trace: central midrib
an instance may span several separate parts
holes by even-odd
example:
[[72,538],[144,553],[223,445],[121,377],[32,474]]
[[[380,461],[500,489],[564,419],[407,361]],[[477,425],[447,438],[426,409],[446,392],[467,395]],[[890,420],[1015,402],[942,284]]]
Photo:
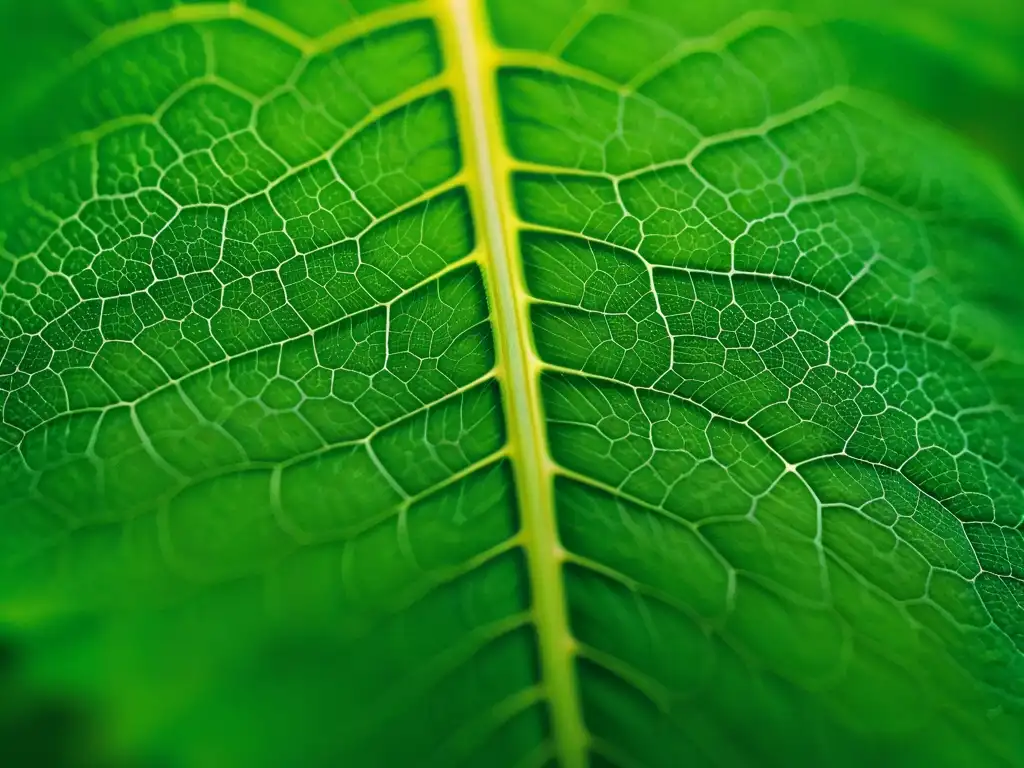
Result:
[[553,496],[553,480],[539,398],[539,360],[532,350],[528,302],[521,271],[515,256],[517,236],[512,210],[509,157],[504,149],[496,83],[496,53],[484,15],[484,0],[437,0],[447,67],[454,67],[460,76],[453,86],[456,113],[463,135],[467,176],[476,185],[472,195],[475,221],[482,224],[488,259],[488,284],[499,346],[500,368],[503,374],[504,406],[522,521],[523,546],[526,554],[541,661],[542,684],[550,707],[556,756],[562,768],[584,768],[587,764],[587,736],[580,707],[575,672],[575,644],[568,625],[563,578],[564,553],[559,542]]

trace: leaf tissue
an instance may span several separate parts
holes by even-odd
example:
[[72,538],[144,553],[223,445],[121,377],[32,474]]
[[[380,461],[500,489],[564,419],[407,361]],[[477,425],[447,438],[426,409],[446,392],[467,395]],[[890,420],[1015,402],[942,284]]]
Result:
[[[7,765],[166,768],[477,766],[518,768],[831,767],[1019,768],[1024,765],[1024,154],[1024,7],[1014,0],[152,0],[0,0],[3,112],[0,116],[0,530],[1,758]],[[23,725],[48,706],[71,714],[68,727]]]

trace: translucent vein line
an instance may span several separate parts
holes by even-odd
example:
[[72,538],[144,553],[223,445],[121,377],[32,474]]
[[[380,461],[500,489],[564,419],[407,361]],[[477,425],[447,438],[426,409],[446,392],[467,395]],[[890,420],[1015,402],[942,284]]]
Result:
[[547,454],[539,395],[539,361],[531,349],[528,308],[522,276],[513,256],[516,240],[510,196],[509,160],[500,144],[500,120],[495,83],[497,55],[488,42],[490,34],[482,14],[483,3],[478,0],[439,0],[439,17],[444,28],[445,61],[461,70],[462,82],[455,86],[457,109],[467,145],[467,163],[478,185],[476,220],[483,222],[489,253],[489,283],[504,376],[506,416],[510,434],[510,451],[516,459],[516,485],[522,513],[523,534],[539,642],[544,689],[549,702],[557,756],[562,768],[584,768],[587,763],[587,736],[581,716],[575,676],[575,648],[567,620],[562,570],[563,552],[558,537],[553,498],[553,479]]
[[176,5],[169,9],[150,12],[105,29],[71,59],[71,66],[77,68],[124,43],[176,26],[228,20],[239,21],[269,35],[294,48],[304,55],[309,56],[324,52],[352,39],[404,22],[424,17],[423,6],[418,3],[408,3],[355,17],[321,37],[308,37],[274,16],[258,11],[237,0]]

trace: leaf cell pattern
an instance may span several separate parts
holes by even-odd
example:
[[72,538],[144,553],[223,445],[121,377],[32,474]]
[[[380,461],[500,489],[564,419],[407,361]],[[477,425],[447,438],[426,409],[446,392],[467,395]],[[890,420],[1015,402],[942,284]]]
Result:
[[1020,343],[999,270],[1022,252],[1022,211],[951,138],[855,88],[829,38],[797,14],[759,4],[504,0],[199,3],[82,3],[84,42],[6,146],[0,193],[0,591],[4,623],[36,644],[43,667],[74,654],[65,676],[119,725],[114,747],[186,765],[618,765],[1012,765],[1024,752],[1024,445],[1020,440]]

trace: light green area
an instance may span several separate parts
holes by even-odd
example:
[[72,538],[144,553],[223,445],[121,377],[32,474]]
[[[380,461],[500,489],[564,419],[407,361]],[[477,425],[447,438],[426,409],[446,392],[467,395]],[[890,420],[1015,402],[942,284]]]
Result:
[[[1018,116],[1024,109],[1024,17],[1011,0],[863,3],[856,12],[823,0],[487,0],[491,38],[478,40],[485,89],[502,121],[484,138],[458,122],[466,80],[444,53],[452,6],[365,0],[257,0],[230,4],[139,0],[0,1],[5,113],[0,119],[0,638],[16,659],[0,709],[4,765],[180,768],[594,765],[624,768],[859,766],[1016,768],[1024,760],[1024,205],[1006,177],[1022,168]],[[473,220],[487,191],[467,159],[481,137],[508,156],[514,210],[498,211],[513,239],[532,335],[516,340],[538,372],[537,401],[549,456],[524,463],[508,414],[508,386],[485,222]],[[516,478],[524,466],[552,466],[553,524],[564,552],[561,577],[573,692],[547,684],[537,581]],[[63,758],[30,757],[67,733],[7,726],[4,713],[33,707],[34,697],[70,703],[86,724]],[[568,743],[549,713],[555,697],[584,723],[587,744]]]

